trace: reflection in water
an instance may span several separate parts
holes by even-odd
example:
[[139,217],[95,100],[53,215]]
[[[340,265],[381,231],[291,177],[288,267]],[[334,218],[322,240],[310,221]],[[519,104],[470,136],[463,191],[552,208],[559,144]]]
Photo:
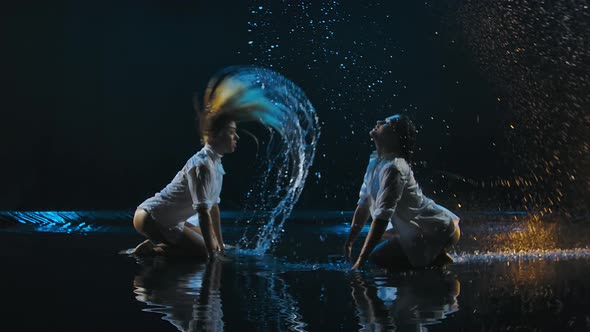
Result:
[[539,259],[522,261],[501,263],[468,264],[456,266],[458,274],[465,280],[461,300],[462,308],[471,316],[459,320],[464,322],[465,330],[494,331],[590,331],[590,305],[587,300],[590,296],[590,288],[588,282],[590,275],[588,260],[560,260]]
[[220,294],[220,284],[222,268],[221,262],[217,261],[206,264],[198,264],[190,261],[169,263],[162,259],[155,259],[143,263],[144,268],[139,275],[135,277],[134,284],[136,299],[145,303],[150,307],[146,311],[164,315],[163,319],[170,322],[180,331],[223,331],[224,327],[222,305]]
[[[406,331],[442,330],[489,331],[524,330],[553,331],[590,331],[590,306],[587,300],[590,296],[590,249],[578,247],[588,236],[587,227],[566,229],[565,225],[528,228],[523,223],[483,224],[475,229],[465,226],[465,238],[453,264],[442,269],[420,270],[403,273],[386,273],[380,269],[368,269],[362,273],[348,273],[351,264],[346,259],[327,256],[343,239],[339,226],[310,227],[306,225],[288,225],[289,240],[281,242],[276,254],[258,255],[251,250],[231,249],[226,254],[233,261],[219,266],[177,261],[149,260],[140,263],[142,268],[134,283],[137,299],[145,303],[146,311],[157,313],[181,331],[209,330],[246,331],[310,331],[323,330],[354,331]],[[572,249],[535,250],[528,238],[512,251],[502,252],[490,238],[504,236],[508,239],[515,239],[514,232],[520,232],[540,241],[554,239],[559,248],[565,247],[565,235],[569,235]],[[229,233],[239,238],[239,232]]]
[[354,274],[351,278],[351,285],[352,295],[357,307],[357,315],[359,319],[360,331],[384,331],[401,330],[422,331],[426,330],[425,326],[439,323],[449,315],[459,310],[457,298],[460,292],[460,284],[455,276],[441,270],[421,270],[397,275],[389,275],[385,277],[371,277],[360,274]]
[[276,257],[268,255],[259,256],[248,250],[241,250],[239,260],[235,266],[236,270],[232,277],[232,287],[237,290],[234,295],[235,301],[248,304],[241,307],[242,312],[248,321],[256,322],[255,326],[242,326],[242,330],[271,331],[295,331],[300,332],[308,330],[300,311],[300,303],[291,295],[290,286],[284,278],[284,272],[290,270],[290,265],[280,262]]
[[307,324],[303,322],[303,318],[300,312],[298,303],[291,295],[289,291],[289,286],[281,276],[272,272],[262,271],[253,276],[245,274],[241,275],[236,281],[243,286],[243,293],[239,294],[241,303],[251,303],[252,305],[244,308],[246,316],[251,320],[257,321],[256,331],[306,331]]
[[233,261],[227,265],[219,261],[203,264],[182,260],[169,261],[161,257],[139,262],[143,267],[142,271],[134,280],[136,299],[150,306],[145,311],[163,315],[162,319],[170,322],[180,331],[213,331],[234,330],[236,321],[224,321],[224,317],[221,298],[222,268],[226,270],[223,289],[232,294],[232,303],[226,303],[225,310],[232,314],[235,309],[247,318],[237,326],[242,330],[275,331],[306,331],[306,326],[300,313],[298,302],[291,296],[288,283],[283,279],[281,268],[285,267],[274,258],[267,255],[261,256],[255,255],[238,257],[228,252]]

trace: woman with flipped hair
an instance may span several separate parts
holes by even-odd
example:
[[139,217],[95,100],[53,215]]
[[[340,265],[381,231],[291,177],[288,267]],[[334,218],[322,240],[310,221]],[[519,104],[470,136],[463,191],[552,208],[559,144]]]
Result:
[[381,267],[392,269],[404,269],[443,265],[453,262],[446,250],[458,241],[460,236],[459,218],[449,210],[439,205],[424,195],[414,177],[411,167],[415,144],[416,134],[415,126],[405,115],[394,115],[376,122],[376,126],[369,133],[374,142],[376,150],[371,156],[364,178],[348,237],[344,246],[344,255],[350,257],[353,244],[370,215],[372,219],[371,226],[359,255],[350,271],[361,269],[368,259]]
[[192,256],[213,259],[227,247],[223,240],[220,222],[220,196],[224,171],[221,160],[224,155],[235,151],[239,137],[237,133],[237,123],[254,121],[267,125],[273,119],[268,114],[273,111],[272,103],[264,96],[262,89],[236,77],[242,68],[230,68],[221,71],[209,81],[201,102],[195,97],[194,104],[198,117],[202,148],[190,158],[167,186],[153,196],[147,199],[138,206],[134,214],[133,225],[136,231],[147,238],[129,253],[139,255]]
[[205,132],[206,142],[202,148],[187,161],[183,167],[166,187],[139,205],[134,215],[133,222],[134,228],[147,239],[135,248],[134,255],[192,256],[206,258],[212,258],[226,247],[223,241],[220,223],[220,213],[219,206],[223,175],[225,174],[221,161],[223,156],[236,150],[239,137],[236,132],[237,128],[236,123],[231,116],[224,114],[205,118]]

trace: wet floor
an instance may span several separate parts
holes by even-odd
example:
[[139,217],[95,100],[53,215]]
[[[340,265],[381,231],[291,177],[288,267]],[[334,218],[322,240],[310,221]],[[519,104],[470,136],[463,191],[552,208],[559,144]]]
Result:
[[[4,228],[0,233],[2,248],[2,290],[3,326],[14,326],[15,330],[106,331],[324,331],[562,331],[589,331],[590,327],[590,253],[587,246],[588,226],[580,224],[485,222],[463,223],[463,237],[453,253],[456,263],[441,269],[430,269],[405,272],[389,272],[370,266],[363,272],[349,273],[350,263],[339,256],[340,247],[346,235],[347,224],[331,221],[298,222],[293,220],[288,222],[279,242],[271,254],[259,256],[248,250],[233,250],[228,253],[232,261],[206,264],[187,260],[155,258],[140,259],[118,253],[142,240],[128,225],[104,222],[107,226],[88,232],[57,232],[28,225]],[[243,233],[243,226],[227,224],[223,235],[228,243],[236,243]]]

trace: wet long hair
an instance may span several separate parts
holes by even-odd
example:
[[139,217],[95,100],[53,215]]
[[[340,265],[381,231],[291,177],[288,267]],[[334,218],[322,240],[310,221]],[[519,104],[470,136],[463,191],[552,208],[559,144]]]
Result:
[[417,132],[416,128],[412,121],[406,116],[402,114],[398,114],[389,118],[395,117],[395,121],[392,121],[392,126],[395,132],[398,136],[400,143],[400,153],[405,160],[410,164],[413,162],[413,156],[414,158],[416,140]]
[[[232,66],[219,71],[210,80],[201,98],[197,92],[193,96],[193,106],[196,112],[198,125],[202,144],[206,144],[211,136],[216,136],[231,120],[237,123],[246,122],[257,122],[274,129],[283,135],[281,123],[275,116],[275,110],[278,106],[272,103],[270,99],[265,96],[264,89],[249,82],[233,78],[235,74],[246,67]],[[241,132],[253,137],[258,145],[256,138],[249,131],[241,130]],[[259,70],[265,69],[255,67],[250,67]]]

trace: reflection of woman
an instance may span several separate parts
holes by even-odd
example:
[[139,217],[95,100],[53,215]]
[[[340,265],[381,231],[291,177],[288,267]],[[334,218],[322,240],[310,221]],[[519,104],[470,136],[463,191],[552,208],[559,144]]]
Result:
[[177,262],[173,265],[167,266],[165,261],[154,260],[154,265],[146,266],[141,273],[134,280],[136,299],[150,306],[146,311],[157,313],[164,315],[163,319],[168,321],[180,331],[223,331],[224,327],[221,297],[219,293],[222,268],[222,262],[218,260],[211,261],[206,265]]
[[411,330],[420,331],[422,326],[439,323],[450,314],[459,310],[457,299],[460,292],[460,285],[455,276],[446,274],[439,270],[420,270],[406,276],[397,278],[393,277],[384,283],[376,285],[374,281],[364,279],[362,275],[352,275],[351,285],[352,295],[357,307],[357,313],[361,327],[360,331]]
[[[344,247],[345,255],[350,257],[352,245],[370,215],[373,221],[359,256],[351,270],[360,269],[368,258],[381,266],[395,268],[422,267],[432,265],[440,265],[453,261],[446,252],[447,248],[458,241],[460,234],[458,223],[460,219],[454,214],[423,195],[419,186],[414,177],[411,166],[416,134],[416,130],[412,122],[405,116],[395,115],[378,122],[370,133],[377,151],[371,156],[363,182],[357,207],[353,218],[349,235]],[[383,239],[387,240],[376,246]],[[392,227],[386,231],[388,224]]]

